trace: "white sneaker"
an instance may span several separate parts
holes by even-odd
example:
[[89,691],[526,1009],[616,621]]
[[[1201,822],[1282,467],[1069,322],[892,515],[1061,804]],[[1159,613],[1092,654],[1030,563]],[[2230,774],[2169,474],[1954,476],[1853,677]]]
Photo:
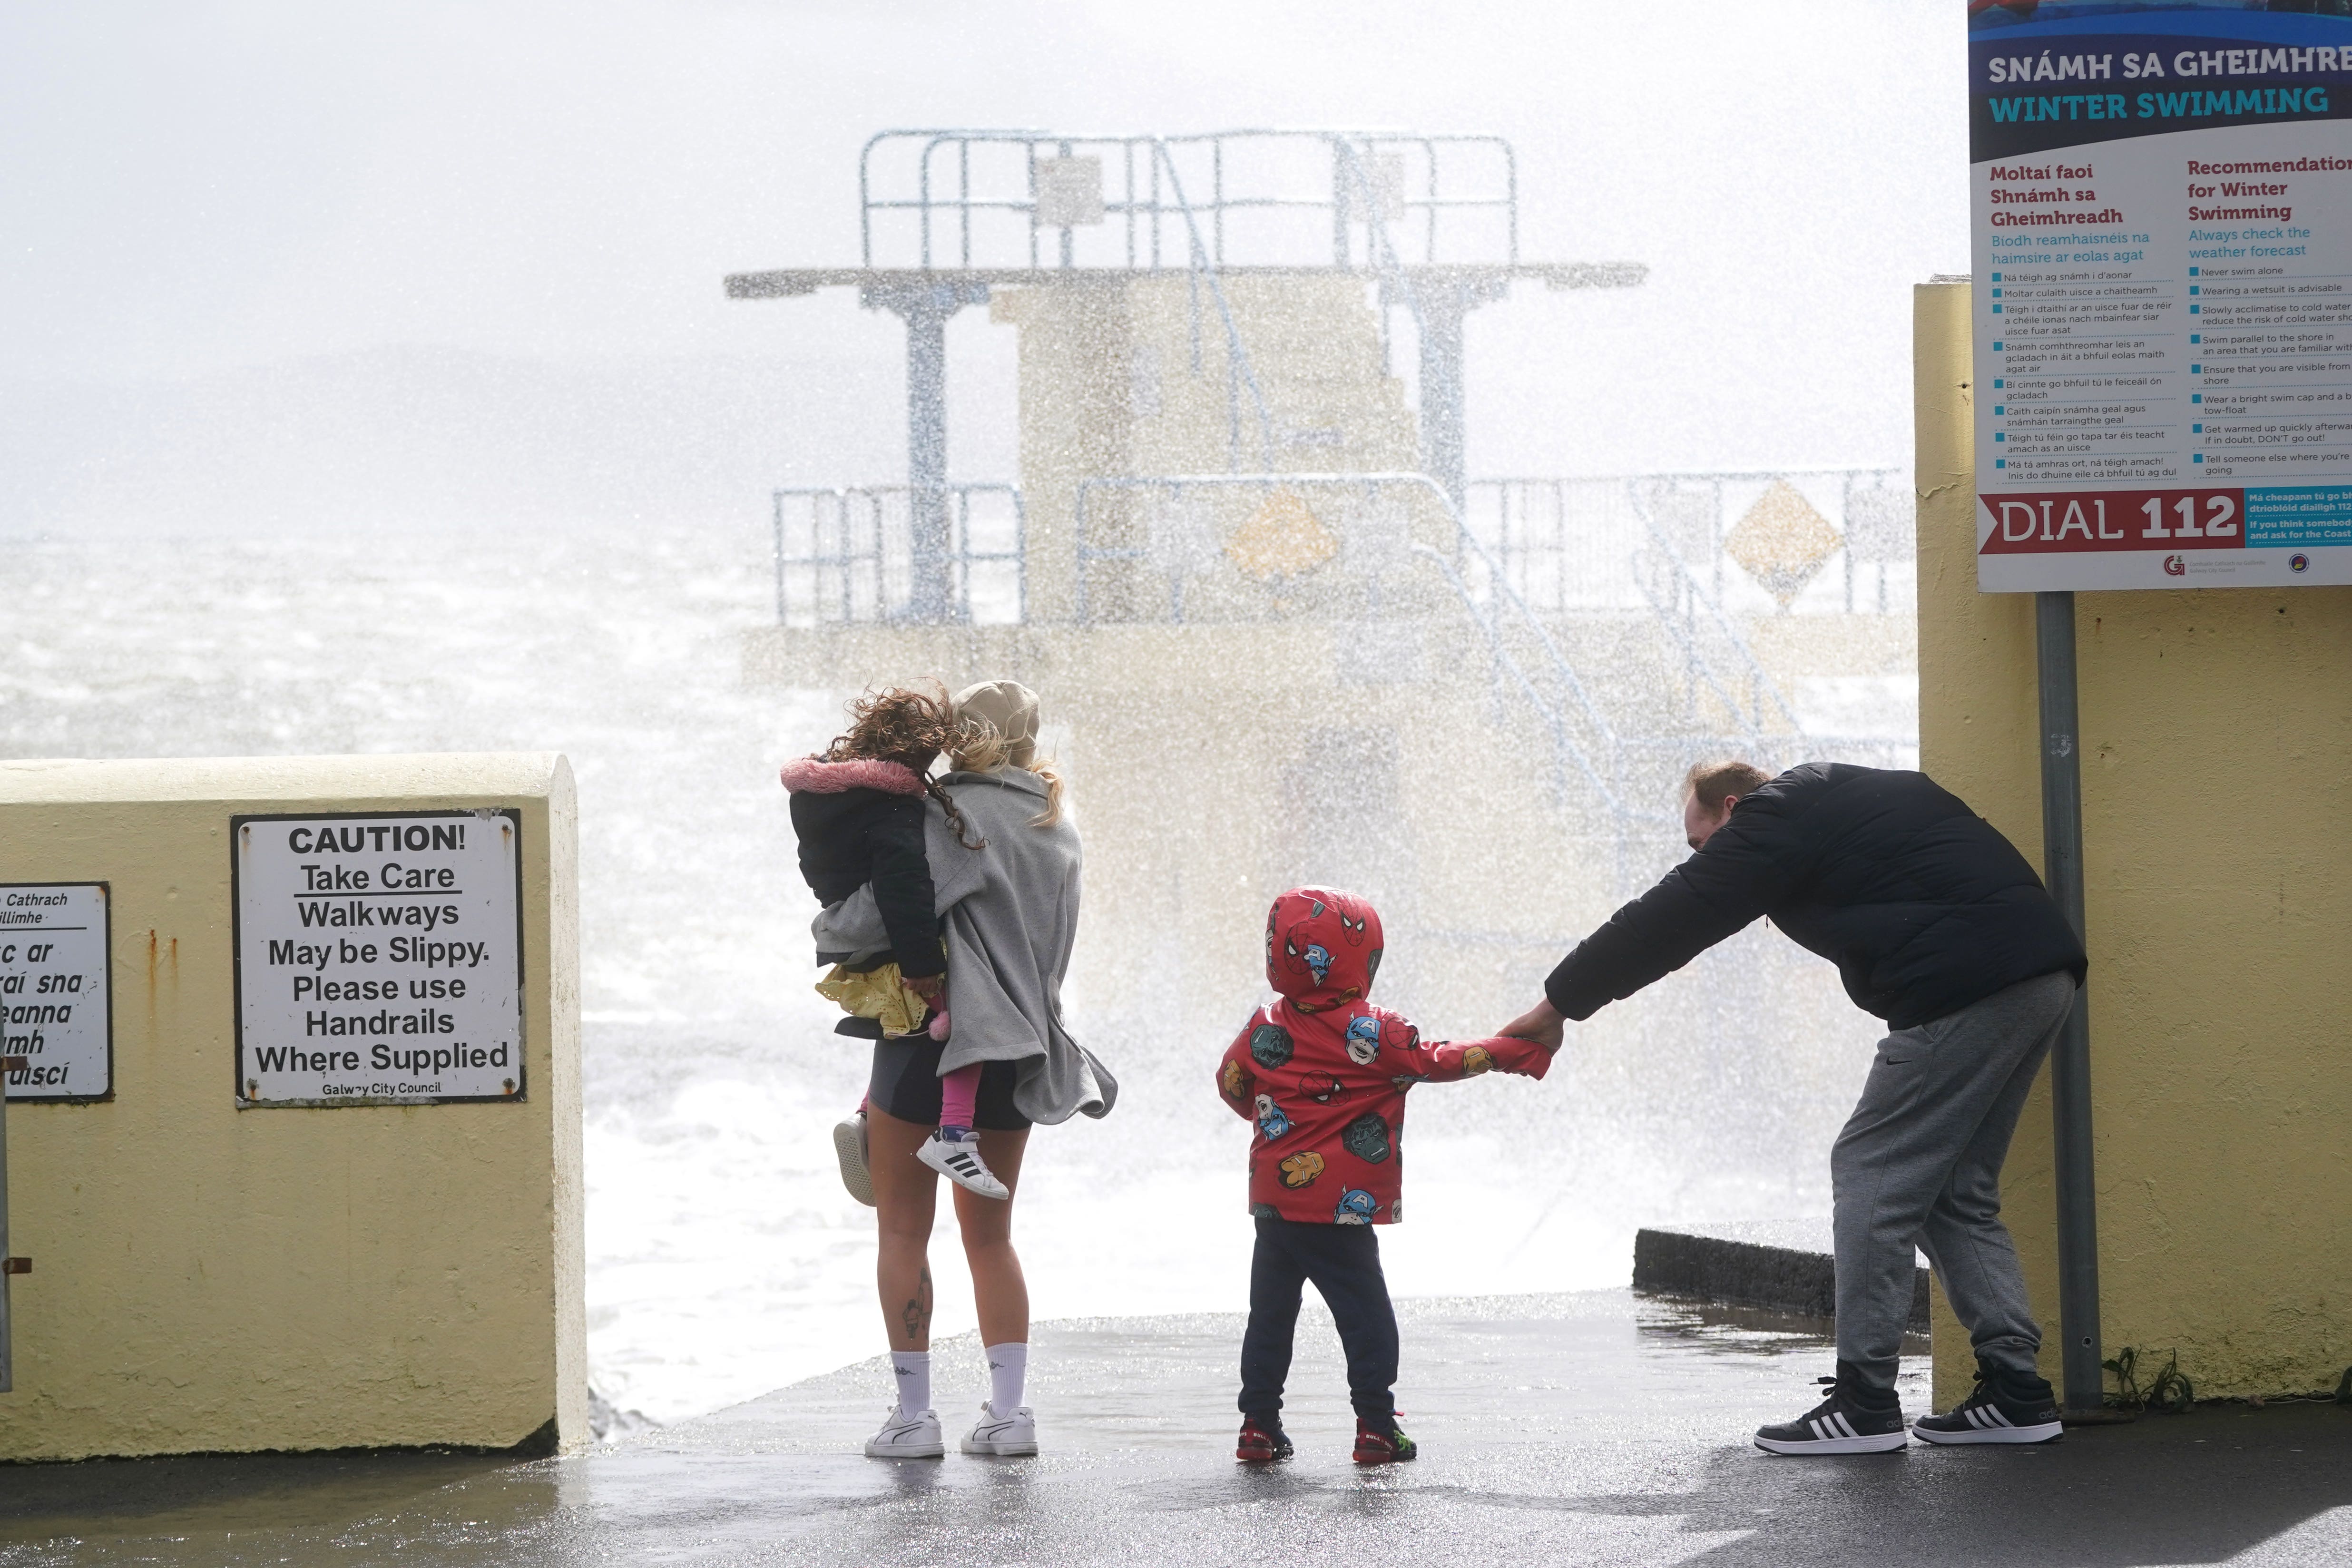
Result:
[[832,1134],[843,1182],[851,1196],[865,1206],[876,1206],[867,1156],[867,1117],[862,1110],[854,1116],[836,1124]]
[[866,1457],[894,1458],[925,1458],[944,1457],[944,1444],[937,1413],[928,1410],[911,1415],[896,1406],[887,1411],[882,1429],[865,1443]]
[[1029,1406],[1020,1406],[1006,1415],[997,1415],[990,1404],[983,1404],[978,1424],[961,1440],[961,1451],[966,1455],[1009,1457],[1034,1456],[1039,1452],[1033,1411]]
[[983,1197],[1000,1200],[1009,1199],[1010,1192],[989,1170],[980,1156],[980,1142],[976,1136],[956,1142],[945,1141],[936,1131],[918,1151],[918,1159],[960,1185]]

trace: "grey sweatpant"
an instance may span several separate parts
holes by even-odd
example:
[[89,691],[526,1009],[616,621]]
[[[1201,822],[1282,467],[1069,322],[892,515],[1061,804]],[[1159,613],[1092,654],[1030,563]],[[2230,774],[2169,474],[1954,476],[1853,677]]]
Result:
[[1832,1148],[1837,1354],[1871,1385],[1892,1389],[1897,1375],[1901,1341],[1914,1295],[1915,1247],[1924,1250],[1981,1361],[2004,1371],[2032,1374],[2041,1339],[2011,1239],[2000,1217],[1999,1174],[2030,1086],[2076,997],[2074,975],[2063,972],[2019,983],[1943,1017],[1892,1033],[1882,1041],[1858,1105]]

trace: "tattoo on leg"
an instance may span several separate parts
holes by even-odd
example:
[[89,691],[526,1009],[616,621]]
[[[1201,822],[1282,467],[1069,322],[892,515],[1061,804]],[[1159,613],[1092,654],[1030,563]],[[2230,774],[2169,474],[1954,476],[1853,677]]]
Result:
[[907,1300],[903,1313],[905,1331],[910,1344],[921,1342],[927,1335],[931,1315],[933,1296],[932,1280],[926,1262],[920,1268],[918,1293]]

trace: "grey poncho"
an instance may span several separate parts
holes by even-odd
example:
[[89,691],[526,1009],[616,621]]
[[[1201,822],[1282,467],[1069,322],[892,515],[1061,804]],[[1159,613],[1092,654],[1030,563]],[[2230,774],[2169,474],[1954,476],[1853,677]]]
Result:
[[[1060,990],[1077,928],[1081,857],[1078,835],[1066,818],[1045,828],[1029,825],[1045,807],[1046,784],[1027,769],[1008,766],[991,773],[953,773],[941,781],[965,818],[968,837],[986,843],[982,850],[966,849],[934,801],[926,812],[926,851],[946,932],[948,1002],[953,1032],[942,1056],[941,1071],[994,1059],[1018,1064],[1014,1106],[1033,1121],[1055,1125],[1077,1113],[1102,1118],[1114,1105],[1118,1086],[1104,1066],[1069,1036],[1061,1020]],[[820,952],[867,954],[888,944],[869,885],[819,914],[812,930]]]

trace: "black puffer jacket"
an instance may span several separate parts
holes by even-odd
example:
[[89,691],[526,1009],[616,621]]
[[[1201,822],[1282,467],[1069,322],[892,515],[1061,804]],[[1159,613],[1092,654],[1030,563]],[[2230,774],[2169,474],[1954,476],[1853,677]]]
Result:
[[1810,763],[1790,770],[1737,803],[1728,822],[1646,894],[1623,907],[1563,960],[1546,982],[1547,995],[1565,1016],[1581,1021],[1610,1001],[1627,997],[1764,915],[1803,947],[1835,963],[1853,1003],[1901,1029],[1942,1016],[2021,981],[2066,969],[2081,980],[2087,963],[2081,944],[2024,858],[2000,833],[1921,773]]
[[894,957],[903,975],[918,979],[944,973],[945,963],[925,846],[924,786],[913,771],[898,763],[866,760],[827,762],[809,757],[788,764],[782,770],[796,836],[800,868],[814,893],[826,905],[836,903],[870,880],[892,949],[871,962]]

